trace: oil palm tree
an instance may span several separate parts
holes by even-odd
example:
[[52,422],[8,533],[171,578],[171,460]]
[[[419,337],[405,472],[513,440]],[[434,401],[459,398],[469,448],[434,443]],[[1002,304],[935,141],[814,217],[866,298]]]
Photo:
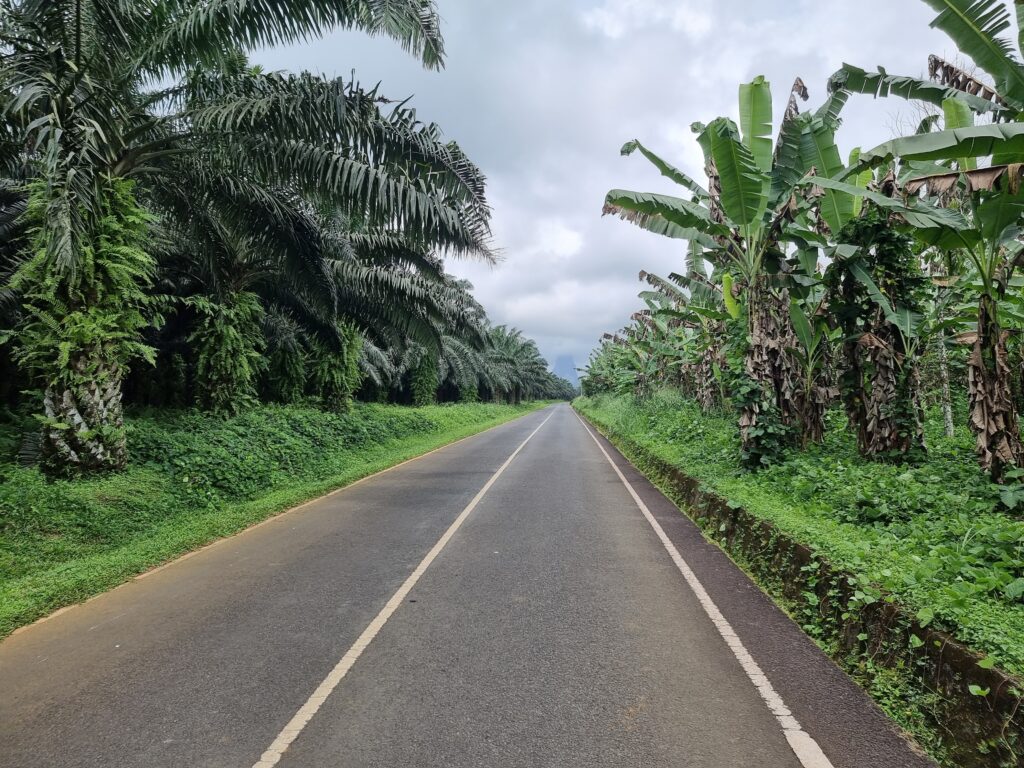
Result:
[[[245,64],[244,50],[306,38],[339,26],[390,36],[432,68],[442,65],[444,51],[432,0],[387,0],[339,3],[335,0],[263,0],[253,3],[219,0],[198,4],[175,0],[1,0],[0,5],[0,93],[4,116],[0,147],[5,177],[23,179],[35,202],[22,220],[31,230],[31,269],[16,279],[27,324],[13,337],[46,393],[46,442],[57,466],[85,469],[121,466],[125,458],[124,432],[120,428],[121,381],[130,359],[153,355],[138,335],[155,314],[142,289],[157,276],[148,236],[137,228],[128,233],[118,216],[138,217],[143,207],[150,212],[147,229],[173,219],[174,227],[198,231],[215,219],[219,237],[201,242],[216,251],[230,241],[235,259],[307,260],[294,268],[321,279],[315,301],[338,303],[339,270],[328,268],[316,234],[302,225],[313,208],[339,211],[369,230],[398,231],[422,250],[433,248],[490,257],[483,178],[456,145],[443,141],[436,126],[421,124],[404,104],[385,112],[380,94],[340,80],[262,72]],[[123,343],[103,346],[97,316],[95,275],[124,278],[124,301],[108,290],[105,320]],[[56,333],[60,355],[25,347],[28,326]],[[69,335],[68,317],[79,317],[78,331],[93,322],[89,345]],[[111,226],[134,239],[111,249]]]

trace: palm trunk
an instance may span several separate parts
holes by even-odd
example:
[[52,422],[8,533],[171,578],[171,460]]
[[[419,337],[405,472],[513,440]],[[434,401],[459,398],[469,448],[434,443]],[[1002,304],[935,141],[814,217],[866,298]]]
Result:
[[976,451],[980,465],[998,482],[1003,480],[1007,468],[1021,465],[1022,451],[1018,420],[1012,397],[1010,369],[1007,357],[1007,334],[999,325],[995,300],[984,294],[979,301],[977,336],[968,361],[968,377],[970,401],[970,424],[976,438]]
[[834,397],[834,390],[821,375],[812,375],[811,380],[807,382],[805,390],[801,394],[800,410],[801,442],[801,447],[805,448],[810,444],[823,442],[825,430],[825,414],[831,401]]
[[127,461],[127,445],[123,419],[122,398],[122,371],[115,365],[106,366],[87,377],[83,373],[90,368],[83,356],[72,362],[72,368],[81,375],[75,377],[85,382],[77,386],[47,387],[44,393],[44,406],[47,422],[44,428],[42,451],[45,465],[63,474],[81,472],[122,469]]
[[867,348],[867,357],[873,371],[870,384],[863,398],[865,417],[863,454],[871,456],[903,456],[915,450],[924,450],[923,412],[919,391],[919,374],[915,360],[896,348],[894,333],[889,327],[881,327],[874,333],[866,333],[860,343]]
[[863,365],[861,358],[859,343],[855,340],[846,340],[843,345],[845,369],[840,373],[841,389],[849,428],[856,433],[858,450],[862,455],[867,453],[868,438]]

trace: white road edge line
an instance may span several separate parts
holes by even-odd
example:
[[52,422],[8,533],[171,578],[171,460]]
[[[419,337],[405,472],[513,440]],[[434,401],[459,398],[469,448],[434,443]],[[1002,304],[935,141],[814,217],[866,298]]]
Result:
[[270,768],[280,761],[284,753],[297,738],[400,605],[428,568],[444,548],[496,481],[528,443],[553,416],[553,411],[515,450],[488,480],[362,633],[262,755],[252,768]]
[[14,630],[6,637],[0,639],[1,644],[9,638],[29,630],[74,609],[105,597],[114,592],[131,586],[137,582],[177,565],[208,550],[230,542],[234,542],[244,535],[262,527],[285,521],[291,514],[326,500],[380,476],[421,460],[471,439],[512,423],[533,413],[531,412],[466,436],[384,468],[301,503],[283,510],[222,538],[218,538],[199,548],[177,556],[168,561],[144,571],[110,589],[78,602],[60,608],[28,624],[21,626]]
[[574,409],[574,414],[591,437],[628,491],[636,504],[655,532],[717,630],[755,687],[768,708],[778,721],[791,748],[804,768],[834,768],[816,741],[802,728],[726,619],[648,508],[618,467],[590,428]]

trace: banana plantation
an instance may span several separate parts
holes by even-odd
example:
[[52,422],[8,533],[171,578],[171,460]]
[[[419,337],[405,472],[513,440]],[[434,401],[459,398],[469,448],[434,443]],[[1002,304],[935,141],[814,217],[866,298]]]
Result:
[[237,415],[262,402],[310,402],[330,410],[345,410],[353,399],[423,405],[439,400],[507,402],[571,396],[573,388],[552,376],[534,344],[517,330],[492,324],[467,283],[445,273],[445,258],[494,261],[484,176],[458,145],[443,138],[439,126],[421,121],[413,107],[351,80],[264,71],[246,59],[252,49],[310,38],[337,26],[389,37],[432,69],[442,67],[444,50],[436,13],[430,3],[256,3],[237,13],[213,3],[44,0],[3,0],[0,11],[0,405],[11,414],[35,414],[42,431],[30,430],[28,453],[57,475],[123,468],[128,457],[123,408],[132,406],[195,407],[217,414]]
[[[966,15],[950,10],[961,3],[928,2],[941,12],[934,22],[980,71],[976,75],[934,55],[927,62],[930,79],[922,80],[846,65],[819,87],[823,98],[810,106],[812,87],[796,78],[773,138],[772,91],[763,77],[738,86],[738,123],[725,117],[691,127],[705,161],[706,181],[691,178],[636,139],[625,144],[621,154],[641,156],[681,189],[681,195],[611,190],[603,211],[657,235],[677,239],[686,252],[679,271],[665,276],[640,272],[646,305],[623,330],[605,336],[589,363],[583,391],[647,396],[660,386],[678,389],[705,410],[735,412],[743,458],[752,469],[769,465],[788,453],[823,441],[828,423],[850,431],[862,456],[889,462],[920,461],[928,452],[923,423],[933,410],[941,414],[947,437],[961,421],[970,427],[980,468],[996,482],[1014,482],[1024,467],[1019,411],[1024,403],[1024,241],[1024,164],[1024,68],[1005,34],[1012,26],[1009,11],[999,2],[974,3]],[[868,149],[839,150],[857,140],[841,131],[843,106],[863,95],[913,101],[924,116],[916,132]],[[842,408],[844,422],[827,419],[830,410]]]
[[[1024,447],[1020,420],[1024,397],[1024,6],[991,1],[926,0],[957,55],[927,58],[924,79],[846,63],[822,84],[795,79],[779,115],[764,77],[739,85],[736,115],[691,125],[707,178],[693,178],[636,138],[623,145],[621,155],[651,164],[676,190],[653,193],[616,189],[607,192],[603,213],[679,243],[679,269],[667,275],[640,271],[644,306],[621,330],[605,334],[589,359],[576,407],[697,520],[706,534],[735,557],[814,639],[944,766],[1024,765],[1018,714],[1024,656]],[[917,129],[865,148],[842,125],[843,108],[864,97],[897,102],[914,116]],[[1010,675],[977,678],[997,666]]]

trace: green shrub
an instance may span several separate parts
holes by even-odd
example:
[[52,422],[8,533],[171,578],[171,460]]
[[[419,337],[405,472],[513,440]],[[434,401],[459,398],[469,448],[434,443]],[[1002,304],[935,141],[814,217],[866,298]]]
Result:
[[430,354],[424,354],[418,365],[412,372],[410,386],[413,404],[419,406],[429,405],[436,402],[438,385],[438,365],[436,357]]
[[884,589],[976,649],[994,656],[1006,670],[1024,673],[1024,521],[1006,512],[1000,503],[1002,489],[989,483],[976,466],[970,432],[961,426],[952,438],[944,438],[940,414],[932,412],[926,422],[928,455],[903,466],[872,461],[859,456],[855,437],[844,430],[845,418],[841,412],[832,412],[825,444],[785,455],[783,460],[754,474],[743,468],[736,425],[729,415],[705,413],[694,403],[673,392],[663,391],[644,401],[609,395],[579,398],[574,404],[608,428],[637,442],[662,459],[817,551],[818,555]]
[[134,414],[127,424],[131,452],[129,466],[121,473],[49,482],[38,469],[18,466],[15,459],[23,425],[7,419],[0,428],[0,636],[54,608],[97,593],[164,559],[235,531],[291,505],[446,442],[525,413],[537,405],[519,407],[475,404],[415,408],[359,403],[343,414],[309,407],[273,405],[253,408],[231,418],[214,417],[192,410],[153,410]]

